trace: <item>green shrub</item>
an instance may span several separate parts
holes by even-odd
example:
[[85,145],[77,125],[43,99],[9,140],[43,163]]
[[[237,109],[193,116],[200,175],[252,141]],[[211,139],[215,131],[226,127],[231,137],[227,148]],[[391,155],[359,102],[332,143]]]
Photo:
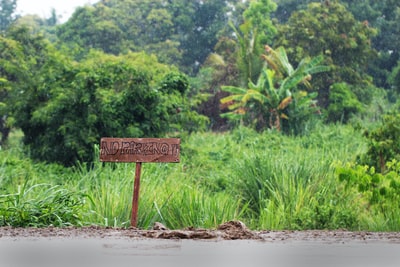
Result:
[[49,184],[36,184],[29,186],[27,181],[24,185],[18,187],[17,192],[5,195],[0,195],[0,226],[27,227],[44,227],[52,225],[60,227],[75,225],[82,225],[82,207],[85,203],[86,195],[81,193],[75,193],[59,186],[53,186]]
[[78,162],[92,162],[93,146],[98,143],[101,137],[161,137],[176,130],[194,131],[206,125],[207,119],[193,111],[191,102],[187,100],[189,85],[187,77],[173,68],[159,63],[156,58],[142,53],[130,53],[119,56],[106,55],[100,52],[92,52],[82,62],[77,63],[46,46],[46,63],[38,69],[40,78],[30,76],[35,82],[24,82],[23,85],[13,84],[7,99],[10,113],[15,120],[15,126],[24,132],[24,143],[29,150],[32,158],[42,161],[59,163],[70,167]]
[[361,102],[357,98],[357,97],[351,90],[350,86],[345,83],[336,83],[331,86],[330,90],[329,101],[329,105],[326,111],[327,113],[327,120],[330,122],[340,122],[347,123],[351,116],[352,115],[362,111],[362,106]]
[[[399,221],[400,201],[400,162],[393,160],[386,164],[387,172],[383,174],[376,171],[375,167],[371,166],[352,165],[348,163],[343,166],[339,166],[336,170],[339,180],[346,185],[347,190],[354,190],[359,194],[360,203],[365,207],[364,222],[371,225],[371,221],[375,221],[375,227],[379,227],[380,230],[396,230],[400,229],[399,225],[395,223]],[[379,221],[381,217],[383,221]]]
[[400,161],[400,114],[389,114],[383,116],[383,120],[381,125],[377,128],[373,130],[364,132],[368,140],[368,151],[364,154],[360,156],[360,163],[375,167],[379,172],[386,172],[386,164],[392,160]]

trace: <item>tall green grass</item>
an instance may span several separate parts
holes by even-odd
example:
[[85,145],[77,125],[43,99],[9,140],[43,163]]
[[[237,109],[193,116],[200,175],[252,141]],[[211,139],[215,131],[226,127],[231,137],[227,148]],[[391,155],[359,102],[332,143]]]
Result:
[[33,163],[30,159],[25,156],[21,145],[14,140],[19,140],[20,133],[13,133],[19,135],[11,140],[12,145],[9,149],[0,151],[0,226],[10,225],[23,227],[26,226],[33,226],[38,227],[51,225],[56,226],[82,225],[83,208],[88,197],[82,191],[75,191],[67,186],[60,185],[62,181],[68,181],[68,178],[73,172],[58,165],[52,165],[41,163]]
[[[155,163],[153,164],[143,164],[142,169],[139,203],[138,220],[139,227],[147,229],[151,227],[156,221],[161,222],[171,228],[198,227],[213,228],[227,220],[236,219],[240,213],[239,209],[238,200],[233,201],[228,194],[219,193],[213,194],[193,183],[178,173],[180,167],[170,168],[162,164]],[[134,164],[112,164],[97,164],[94,168],[89,170],[85,167],[80,168],[80,178],[75,183],[71,183],[72,187],[87,191],[93,202],[89,202],[87,207],[88,213],[87,221],[106,226],[129,226],[131,212],[133,185],[135,168]]]
[[16,192],[8,195],[0,195],[0,226],[10,225],[18,227],[35,226],[33,227],[55,226],[59,227],[77,225],[82,225],[82,209],[84,202],[85,196],[80,193],[74,192],[56,185],[44,184],[38,184],[28,185],[32,183],[27,181],[21,186],[19,186]]
[[340,186],[337,182],[331,163],[340,159],[351,160],[357,153],[361,153],[364,147],[359,135],[350,128],[335,128],[331,127],[304,137],[289,137],[273,134],[265,134],[251,141],[243,155],[242,159],[238,160],[235,169],[236,191],[242,198],[244,203],[249,203],[248,215],[251,219],[252,228],[273,229],[322,229],[346,227],[353,228],[357,225],[357,215],[348,209],[342,209],[349,202],[349,196],[340,191]]
[[[285,136],[275,132],[258,133],[247,128],[239,128],[229,133],[196,133],[181,137],[181,163],[143,163],[139,202],[138,227],[148,229],[158,220],[173,229],[191,227],[214,228],[226,221],[240,219],[253,229],[317,229],[386,230],[397,229],[399,210],[393,209],[391,224],[385,223],[390,213],[370,213],[356,191],[350,189],[337,178],[337,162],[354,162],[357,156],[367,150],[361,133],[349,126],[334,125],[320,127],[304,136]],[[118,227],[128,227],[130,223],[135,164],[94,162],[67,169],[58,165],[32,162],[25,154],[18,142],[18,136],[13,136],[13,144],[9,149],[0,151],[0,219],[3,223],[18,226],[71,225],[94,225]],[[29,219],[22,224],[16,223],[16,214],[23,214],[28,209]],[[72,199],[70,207],[58,199]],[[50,214],[49,209],[56,215],[48,217],[36,214]],[[35,216],[48,219],[39,222]],[[15,201],[21,197],[20,205]]]

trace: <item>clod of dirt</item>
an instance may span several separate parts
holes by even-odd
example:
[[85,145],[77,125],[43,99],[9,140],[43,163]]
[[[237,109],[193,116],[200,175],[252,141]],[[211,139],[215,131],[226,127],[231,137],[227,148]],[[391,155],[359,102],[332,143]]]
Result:
[[256,234],[247,228],[245,224],[243,222],[239,221],[228,221],[218,226],[217,230],[222,232],[222,238],[225,239],[232,239],[230,240],[239,239],[260,239],[260,237]]
[[152,229],[155,230],[169,230],[166,226],[159,222],[155,222]]

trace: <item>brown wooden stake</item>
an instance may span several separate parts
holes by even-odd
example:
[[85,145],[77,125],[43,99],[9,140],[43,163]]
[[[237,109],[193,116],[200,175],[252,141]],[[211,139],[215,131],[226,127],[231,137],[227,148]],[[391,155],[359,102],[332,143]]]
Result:
[[132,206],[131,226],[136,228],[137,226],[138,205],[139,201],[140,178],[141,174],[141,162],[137,162],[136,165],[135,176],[133,193]]

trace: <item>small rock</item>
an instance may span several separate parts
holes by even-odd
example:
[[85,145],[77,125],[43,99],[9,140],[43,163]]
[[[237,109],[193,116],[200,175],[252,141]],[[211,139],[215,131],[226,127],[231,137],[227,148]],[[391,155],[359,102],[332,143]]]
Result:
[[159,222],[155,222],[152,229],[155,230],[169,230],[168,228],[161,223]]

